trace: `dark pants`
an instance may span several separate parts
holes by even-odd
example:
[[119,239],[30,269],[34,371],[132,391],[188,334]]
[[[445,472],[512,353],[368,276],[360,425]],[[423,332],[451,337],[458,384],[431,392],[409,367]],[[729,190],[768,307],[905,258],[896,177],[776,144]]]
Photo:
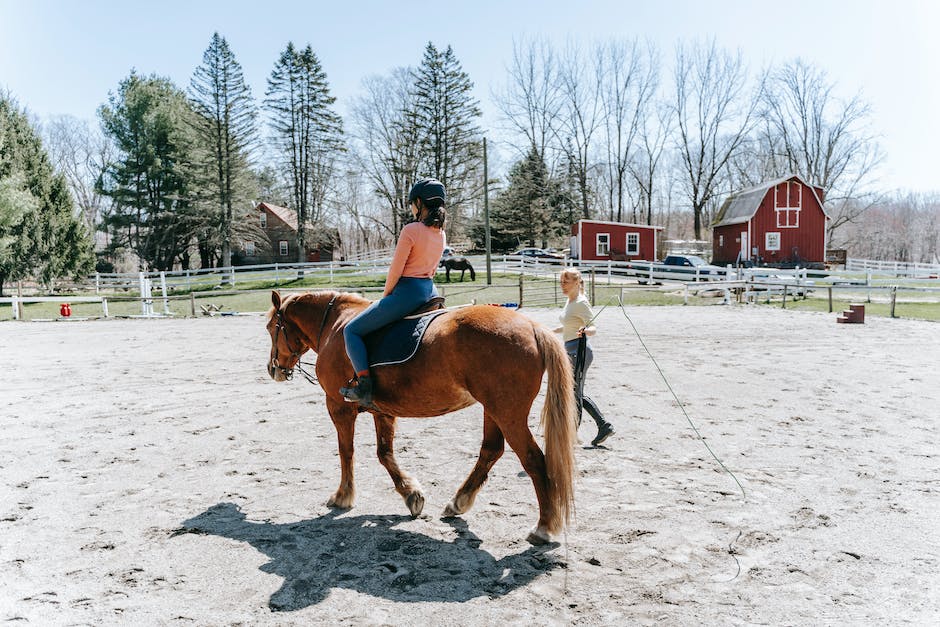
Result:
[[[594,420],[598,427],[606,421],[600,410],[594,401],[590,398],[582,394],[581,400],[583,407]],[[565,349],[573,368],[575,364],[577,354],[578,340],[574,339],[565,343]],[[585,349],[585,362],[582,377],[586,377],[587,372],[593,361],[593,353],[590,342],[587,342]]]

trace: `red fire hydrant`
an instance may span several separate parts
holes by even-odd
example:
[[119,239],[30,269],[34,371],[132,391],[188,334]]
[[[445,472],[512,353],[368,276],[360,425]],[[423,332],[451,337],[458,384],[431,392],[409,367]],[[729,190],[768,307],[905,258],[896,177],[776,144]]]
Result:
[[71,313],[71,308],[69,303],[62,303],[60,306],[60,315],[63,317],[70,317],[72,312]]

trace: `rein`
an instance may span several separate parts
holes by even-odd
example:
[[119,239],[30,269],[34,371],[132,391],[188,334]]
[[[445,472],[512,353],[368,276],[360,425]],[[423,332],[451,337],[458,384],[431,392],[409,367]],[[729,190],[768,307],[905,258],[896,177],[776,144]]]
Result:
[[[278,362],[278,349],[277,345],[278,335],[283,333],[286,343],[290,349],[290,341],[287,334],[287,330],[282,311],[283,310],[279,309],[275,311],[276,320],[274,342],[274,355],[271,362],[272,367],[282,373],[287,380],[293,380],[294,368],[300,371],[306,380],[311,383],[317,383],[316,377],[305,369],[300,361],[301,351],[304,347],[301,341],[301,350],[295,350],[291,351],[290,357],[296,359],[295,367],[289,368],[281,366]],[[316,352],[319,352],[322,334],[329,314],[339,294],[335,294],[330,300],[324,312],[318,332],[316,340]],[[305,365],[315,365],[315,363]]]

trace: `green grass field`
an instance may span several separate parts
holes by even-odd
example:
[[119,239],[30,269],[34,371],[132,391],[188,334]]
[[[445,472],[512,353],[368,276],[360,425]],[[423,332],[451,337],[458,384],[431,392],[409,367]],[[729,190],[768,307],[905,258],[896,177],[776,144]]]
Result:
[[[336,276],[332,282],[325,276],[309,276],[299,280],[272,282],[239,282],[237,294],[216,289],[202,289],[187,293],[175,292],[167,302],[169,314],[175,317],[203,316],[203,308],[216,309],[222,314],[261,312],[270,308],[270,289],[277,289],[283,292],[328,289],[359,292],[368,298],[378,298],[384,284],[384,275]],[[474,282],[437,282],[439,291],[446,297],[448,306],[472,303],[518,303],[520,299],[518,274],[493,275],[493,284],[487,286],[482,275]],[[621,297],[625,304],[633,306],[654,306],[681,305],[686,301],[683,287],[642,287],[633,282],[610,283],[600,277],[593,288],[595,306],[615,305]],[[553,307],[563,305],[564,298],[553,275],[526,278],[523,305],[527,307]],[[915,299],[924,297],[924,293],[898,291],[895,309],[895,317],[940,321],[940,303]],[[887,292],[875,292],[876,302],[867,303],[865,293],[835,293],[841,297],[833,300],[833,313],[842,312],[851,303],[866,303],[866,315],[888,317],[891,305],[885,301]],[[103,294],[108,300],[108,312],[111,317],[141,316],[140,301],[122,294]],[[829,311],[826,289],[817,289],[807,298],[787,298],[786,309],[800,311]],[[59,304],[70,301],[68,295],[63,295],[54,302],[25,304],[23,313],[26,320],[55,319],[59,317]],[[71,303],[72,318],[94,318],[103,316],[102,307],[99,303]],[[713,306],[722,304],[724,298],[713,295],[695,295],[690,293],[687,304],[691,306]],[[759,298],[754,307],[781,307],[782,298],[778,295],[771,298]],[[0,307],[0,321],[12,320],[13,312],[10,304],[2,303]],[[158,314],[164,314],[164,300],[155,296],[152,310]],[[590,283],[586,288],[591,295]]]

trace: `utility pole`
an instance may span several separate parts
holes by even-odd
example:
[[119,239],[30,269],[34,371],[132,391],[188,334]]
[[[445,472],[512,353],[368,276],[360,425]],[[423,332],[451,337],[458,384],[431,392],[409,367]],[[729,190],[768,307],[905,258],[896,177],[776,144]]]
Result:
[[484,193],[484,217],[485,239],[486,267],[486,278],[487,285],[492,285],[491,264],[491,243],[489,217],[488,175],[487,141],[485,136],[483,139],[483,161]]

